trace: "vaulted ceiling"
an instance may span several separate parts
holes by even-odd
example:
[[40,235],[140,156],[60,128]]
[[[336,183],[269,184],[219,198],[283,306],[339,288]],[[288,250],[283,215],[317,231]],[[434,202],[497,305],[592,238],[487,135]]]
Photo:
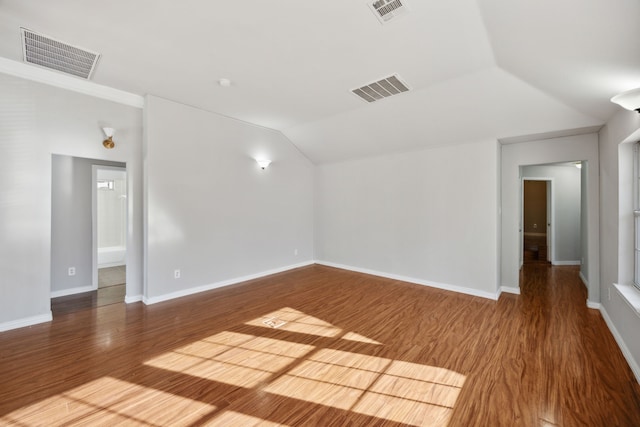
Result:
[[[363,0],[278,1],[132,0],[89,1],[85,0],[0,0],[0,57],[22,61],[20,26],[102,54],[92,81],[141,95],[151,94],[281,131],[313,162],[322,163],[441,145],[584,129],[602,125],[619,108],[608,101],[614,94],[640,86],[640,1],[634,0],[405,0],[408,12],[382,25]],[[412,88],[409,92],[369,104],[354,96],[350,90],[396,73]],[[220,78],[231,79],[231,87],[217,85]]]

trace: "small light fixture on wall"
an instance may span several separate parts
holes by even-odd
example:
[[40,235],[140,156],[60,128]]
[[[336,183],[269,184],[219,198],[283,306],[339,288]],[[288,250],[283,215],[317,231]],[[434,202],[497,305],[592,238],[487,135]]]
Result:
[[271,164],[271,160],[265,159],[256,159],[256,161],[260,168],[264,170],[266,168]]
[[640,88],[639,88],[621,93],[611,98],[611,102],[619,105],[628,110],[633,111],[640,113]]
[[112,149],[116,146],[113,140],[114,129],[106,127],[102,129],[104,133],[107,138],[102,142],[103,146],[107,149]]

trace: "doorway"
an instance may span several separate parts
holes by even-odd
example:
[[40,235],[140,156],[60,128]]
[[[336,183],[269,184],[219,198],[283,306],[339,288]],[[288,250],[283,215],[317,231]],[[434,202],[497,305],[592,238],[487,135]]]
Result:
[[114,302],[122,302],[126,293],[126,257],[127,247],[126,243],[127,229],[127,175],[126,168],[120,167],[97,165],[92,165],[92,219],[93,263],[93,288],[98,290],[98,295],[101,306]]
[[551,195],[552,181],[543,179],[523,179],[523,246],[522,251],[524,264],[536,263],[545,264],[550,264],[552,257],[551,232],[552,200]]

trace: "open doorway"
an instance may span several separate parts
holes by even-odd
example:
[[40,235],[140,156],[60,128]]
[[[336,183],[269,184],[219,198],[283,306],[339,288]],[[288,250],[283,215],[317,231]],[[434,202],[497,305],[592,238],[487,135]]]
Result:
[[552,190],[552,180],[538,179],[523,179],[523,263],[526,264],[536,263],[541,264],[549,264],[551,260],[551,253],[552,249],[551,240],[551,224],[552,202],[551,194]]
[[562,163],[521,166],[521,181],[522,179],[520,222],[521,238],[520,245],[521,265],[525,263],[548,263],[554,265],[582,265],[585,257],[586,245],[586,210],[585,187],[583,180],[584,171],[582,162],[564,162]]
[[[51,307],[54,316],[93,307],[125,301],[125,285],[118,288],[99,289],[97,269],[97,242],[94,236],[93,226],[96,222],[94,216],[95,181],[93,177],[94,166],[126,170],[125,163],[53,154],[52,159],[51,235]],[[107,215],[115,218],[124,215],[125,229],[118,231],[117,242],[126,242],[127,205],[126,199],[117,196],[120,205]],[[111,263],[124,267],[126,257],[119,260],[112,259]],[[126,244],[117,243],[111,246],[123,246],[126,254]],[[116,183],[114,179],[114,194],[116,189]]]
[[98,290],[99,299],[104,303],[117,302],[123,302],[126,291],[126,263],[127,199],[127,177],[126,168],[100,165],[92,165],[92,214],[93,270],[93,288]]

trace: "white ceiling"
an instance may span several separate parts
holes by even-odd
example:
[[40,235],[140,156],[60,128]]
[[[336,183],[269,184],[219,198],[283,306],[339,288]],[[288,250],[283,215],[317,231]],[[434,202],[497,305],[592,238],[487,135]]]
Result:
[[[149,93],[281,131],[316,164],[448,144],[558,132],[602,125],[618,108],[609,102],[611,95],[640,86],[640,1],[634,0],[406,0],[410,12],[382,26],[363,0],[326,0],[319,2],[292,0],[251,0],[222,2],[199,0],[113,0],[106,2],[79,0],[0,0],[0,56],[21,61],[20,26],[102,54],[92,81],[142,95]],[[411,87],[413,91],[369,105],[349,91],[397,72]],[[234,83],[228,88],[219,87],[217,80],[226,77]]]

